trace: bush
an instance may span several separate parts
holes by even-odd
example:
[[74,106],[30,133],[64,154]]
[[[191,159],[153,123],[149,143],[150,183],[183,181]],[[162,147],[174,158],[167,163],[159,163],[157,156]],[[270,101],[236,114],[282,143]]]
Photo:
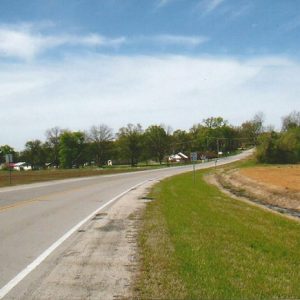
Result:
[[259,143],[257,149],[256,157],[259,162],[266,163],[296,163],[300,162],[300,126],[295,128],[291,128],[283,133],[278,133],[272,132],[263,134],[259,139]]
[[280,162],[285,163],[296,163],[300,161],[300,127],[296,128],[292,128],[288,130],[289,131],[283,133],[278,141],[278,153]]

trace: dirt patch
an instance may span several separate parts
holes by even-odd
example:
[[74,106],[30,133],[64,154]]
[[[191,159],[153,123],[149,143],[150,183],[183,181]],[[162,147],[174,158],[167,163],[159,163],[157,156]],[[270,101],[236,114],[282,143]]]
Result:
[[[242,197],[258,204],[260,204],[278,212],[291,215],[291,216],[300,217],[300,190],[298,190],[298,181],[296,185],[293,184],[299,175],[297,170],[300,170],[297,165],[295,168],[291,167],[283,167],[279,168],[273,167],[241,169],[241,170],[236,169],[232,170],[222,170],[214,175],[216,181],[222,188],[238,197]],[[281,175],[285,177],[284,181],[280,181],[279,176],[280,172],[286,175]],[[267,172],[269,168],[271,172]]]
[[292,191],[296,191],[300,192],[300,165],[296,165],[292,166],[288,166],[268,167],[259,167],[243,169],[239,171],[240,174],[256,181],[266,184],[292,190]]
[[122,220],[111,220],[104,226],[100,226],[98,229],[101,231],[107,232],[114,231],[120,231],[124,230],[126,225],[124,221],[124,220],[120,219]]

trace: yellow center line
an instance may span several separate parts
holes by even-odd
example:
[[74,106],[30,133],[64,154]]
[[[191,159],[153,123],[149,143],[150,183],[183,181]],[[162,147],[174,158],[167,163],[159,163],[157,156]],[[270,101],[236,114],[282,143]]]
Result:
[[35,198],[19,201],[17,203],[10,205],[0,207],[0,212],[2,212],[6,211],[10,209],[17,208],[35,203],[43,201],[45,201],[51,197],[60,195],[65,195],[71,192],[72,192],[89,188],[92,186],[98,185],[100,183],[95,183],[93,184],[87,185],[83,187],[72,188],[71,190],[62,191],[60,192],[56,192],[43,196]]
[[13,205],[9,205],[1,207],[0,208],[0,212],[1,212],[14,208],[23,206],[28,205],[34,202],[43,201],[43,200],[38,198],[34,198],[34,199],[25,200],[14,204]]

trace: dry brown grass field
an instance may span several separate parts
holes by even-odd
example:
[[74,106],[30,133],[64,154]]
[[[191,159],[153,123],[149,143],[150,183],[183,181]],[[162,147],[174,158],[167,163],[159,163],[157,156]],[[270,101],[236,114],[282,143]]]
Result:
[[287,189],[294,190],[300,192],[300,165],[290,165],[286,166],[262,167],[257,167],[242,169],[240,170],[240,174],[248,177],[259,182],[276,186]]
[[258,202],[296,211],[300,212],[300,165],[272,165],[268,166],[254,166],[243,168],[229,168],[222,170],[216,174],[216,178],[222,187],[238,196],[242,196]]

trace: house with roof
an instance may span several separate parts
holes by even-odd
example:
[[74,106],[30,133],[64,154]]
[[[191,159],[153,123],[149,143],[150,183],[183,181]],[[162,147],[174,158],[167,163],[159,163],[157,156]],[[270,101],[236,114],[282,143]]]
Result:
[[185,162],[189,160],[189,157],[181,152],[179,152],[176,154],[170,155],[168,159],[170,163],[171,162]]

